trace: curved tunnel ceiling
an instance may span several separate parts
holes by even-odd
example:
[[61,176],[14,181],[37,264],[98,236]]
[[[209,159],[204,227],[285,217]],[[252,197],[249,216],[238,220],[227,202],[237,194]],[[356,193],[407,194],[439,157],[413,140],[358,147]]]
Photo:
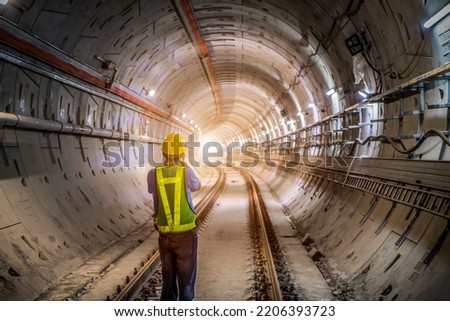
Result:
[[[9,242],[0,258],[27,271],[29,264],[20,253],[33,253],[43,274],[34,281],[18,284],[16,295],[32,297],[48,287],[43,281],[59,276],[149,220],[151,200],[144,183],[148,168],[155,165],[160,152],[159,143],[168,131],[200,133],[200,142],[232,143],[250,141],[280,143],[277,171],[271,171],[267,162],[256,168],[296,211],[313,204],[306,215],[313,229],[322,229],[314,212],[319,201],[325,207],[318,218],[334,220],[328,211],[332,206],[342,225],[331,224],[333,235],[320,232],[326,242],[340,239],[357,208],[368,219],[372,211],[378,212],[371,225],[384,226],[394,210],[396,219],[385,233],[391,249],[392,238],[413,226],[399,215],[410,216],[419,196],[431,203],[421,208],[435,215],[421,215],[419,224],[426,235],[412,233],[415,255],[403,255],[399,261],[411,265],[402,278],[408,286],[416,261],[436,241],[431,252],[437,253],[448,231],[449,188],[448,181],[449,150],[448,131],[450,122],[448,85],[450,24],[449,15],[433,28],[423,28],[423,22],[447,5],[447,0],[412,1],[408,0],[223,0],[124,0],[92,1],[10,0],[6,5],[0,4],[0,115],[1,193],[7,207],[0,227]],[[346,242],[340,252],[346,267],[357,268],[346,259],[374,257],[388,248],[372,242],[373,230],[358,231],[360,223],[356,221],[354,230],[356,254],[348,256]],[[446,244],[437,269],[431,269],[412,289],[440,286],[434,297],[448,297],[438,272],[448,277],[448,248]],[[358,75],[358,58],[349,51],[347,39],[355,35],[361,39],[368,66]],[[393,249],[376,262],[382,268],[397,261],[400,255]],[[118,159],[107,155],[104,148],[124,144]],[[365,102],[356,93],[365,86],[374,97]],[[40,254],[51,248],[58,257],[50,261]],[[380,195],[370,189],[390,191],[393,185],[398,195]],[[326,204],[313,196],[323,187]],[[362,242],[375,246],[366,252]],[[352,214],[340,216],[345,206]],[[291,164],[300,166],[299,170],[291,171]],[[363,196],[367,211],[359,204]],[[143,156],[154,162],[141,163]],[[429,299],[426,291],[417,296]],[[352,146],[350,153],[341,147]],[[360,190],[358,183],[369,187]],[[9,276],[17,277],[14,268]],[[299,193],[300,182],[305,192]]]
[[[445,1],[432,1],[422,8],[420,3],[408,3],[409,10],[400,2],[351,0],[345,1],[262,1],[256,0],[234,1],[175,0],[171,1],[130,1],[99,2],[77,1],[63,4],[53,1],[12,4],[19,12],[5,11],[3,15],[20,26],[109,77],[115,67],[114,80],[151,102],[155,106],[211,140],[225,142],[238,139],[255,139],[275,130],[287,123],[299,129],[345,109],[362,99],[355,94],[365,83],[356,83],[353,68],[354,60],[346,45],[346,39],[356,33],[362,38],[368,57],[377,67],[384,66],[384,75],[396,74],[396,64],[402,67],[408,62],[404,55],[423,42],[425,36],[422,24],[426,17],[417,16],[418,11],[425,16],[427,11],[435,12]],[[404,78],[384,77],[384,90],[399,84]],[[429,55],[430,45],[424,45],[422,57]],[[410,76],[422,73],[420,64]],[[329,89],[337,90],[332,97],[326,95]],[[369,75],[369,81],[373,81],[374,75]],[[286,130],[279,135],[290,133]],[[105,70],[105,61],[109,70]]]
[[[280,118],[279,112],[284,109],[287,113],[285,117],[289,119],[298,119],[297,114],[303,107],[295,105],[293,100],[286,96],[288,89],[296,89],[296,95],[300,101],[308,101],[316,95],[309,92],[310,88],[296,88],[292,85],[297,81],[302,71],[314,63],[320,62],[320,58],[308,59],[313,52],[314,43],[310,44],[307,39],[312,37],[308,36],[309,32],[301,29],[307,26],[298,22],[306,20],[301,15],[309,11],[298,7],[298,3],[286,3],[286,6],[279,7],[279,2],[249,3],[252,7],[242,5],[242,3],[213,4],[205,2],[192,2],[192,8],[210,54],[222,98],[222,105],[215,107],[221,110],[217,123],[212,120],[214,102],[212,98],[206,113],[210,117],[200,121],[200,127],[206,129],[205,133],[211,139],[227,139],[240,134],[252,138],[248,133],[249,125],[261,131],[255,120],[261,121],[268,117],[268,113],[274,113],[273,119]],[[297,16],[286,15],[286,11],[295,13],[299,12]],[[241,117],[242,113],[248,113],[251,118]],[[315,80],[305,79],[305,83],[313,83]]]
[[[249,127],[261,135],[261,127],[258,123],[265,121],[273,128],[280,117],[280,110],[285,111],[285,120],[293,120],[301,126],[316,121],[318,113],[304,113],[306,123],[296,115],[312,102],[324,111],[330,103],[325,95],[326,91],[351,78],[348,70],[337,72],[334,66],[340,62],[350,64],[351,55],[335,49],[330,37],[332,30],[334,43],[343,40],[342,32],[334,31],[334,21],[340,21],[337,17],[346,9],[336,2],[324,4],[320,2],[298,1],[234,1],[219,3],[211,1],[181,1],[109,1],[105,3],[56,4],[46,3],[42,9],[54,23],[51,28],[60,32],[49,32],[41,21],[35,21],[31,31],[79,59],[105,72],[100,67],[102,61],[110,61],[118,69],[114,79],[146,98],[151,89],[155,91],[155,96],[147,98],[160,108],[179,118],[192,123],[211,139],[221,141],[235,139],[236,135],[251,138]],[[200,32],[209,56],[203,57],[197,40],[192,37],[196,27]],[[187,23],[185,7],[190,5],[189,9],[196,20]],[[212,81],[218,85],[218,98],[214,94]],[[211,71],[205,66],[204,59],[211,59]],[[327,51],[321,49],[326,42]]]

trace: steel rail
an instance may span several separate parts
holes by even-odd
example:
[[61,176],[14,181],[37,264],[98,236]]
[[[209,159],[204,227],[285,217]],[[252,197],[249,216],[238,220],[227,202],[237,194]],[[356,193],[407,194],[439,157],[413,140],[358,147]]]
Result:
[[241,173],[245,180],[248,189],[250,214],[252,214],[253,218],[257,220],[258,233],[259,233],[262,243],[262,250],[266,259],[264,263],[266,270],[268,279],[271,286],[267,291],[271,300],[276,301],[282,301],[283,297],[274,260],[267,233],[267,228],[263,217],[268,215],[266,208],[258,187],[253,178],[244,170],[240,170]]
[[[117,295],[108,299],[116,301],[126,301],[132,299],[133,296],[144,283],[156,270],[160,263],[160,258],[159,251],[157,250],[132,278],[127,278],[126,283],[124,287],[118,286],[117,291]],[[197,226],[201,228],[203,226],[205,219],[214,205],[217,199],[221,193],[226,183],[226,173],[222,170],[218,168],[219,177],[214,185],[205,197],[200,200],[195,207],[195,210],[197,214]]]

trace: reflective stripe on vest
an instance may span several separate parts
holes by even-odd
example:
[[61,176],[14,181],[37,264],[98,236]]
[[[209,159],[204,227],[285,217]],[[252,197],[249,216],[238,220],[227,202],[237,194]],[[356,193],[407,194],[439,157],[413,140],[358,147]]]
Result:
[[[163,233],[188,231],[196,227],[195,218],[196,218],[195,214],[191,211],[186,199],[185,193],[183,193],[184,184],[183,183],[183,174],[184,168],[177,166],[175,177],[163,177],[163,167],[156,167],[156,182],[159,189],[159,193],[165,216],[168,225],[158,225],[158,230]],[[189,208],[189,212],[192,216],[193,221],[181,225],[182,206],[182,202],[187,203],[182,207]],[[171,209],[167,193],[166,186],[168,184],[174,184],[173,207],[173,214]]]

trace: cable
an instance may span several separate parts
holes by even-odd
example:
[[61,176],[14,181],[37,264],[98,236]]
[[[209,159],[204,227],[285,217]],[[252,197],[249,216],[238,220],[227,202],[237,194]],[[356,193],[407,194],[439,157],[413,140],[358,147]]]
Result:
[[[430,30],[427,30],[418,47],[414,55],[413,54],[413,58],[408,65],[402,72],[397,74],[399,78],[400,79],[404,79],[410,76],[413,71],[414,71],[420,60],[421,55],[422,56],[426,46],[425,45],[425,41],[428,35],[429,31]],[[414,60],[414,58],[416,58],[418,57],[415,64],[409,73],[405,76],[404,75],[404,74],[412,64]],[[421,52],[419,56],[418,53],[423,43],[423,47]]]
[[[346,17],[350,17],[354,15],[360,11],[361,7],[365,0],[358,0],[358,3],[355,9],[350,12],[350,10],[354,3],[354,0],[350,0],[345,9],[343,13],[335,17],[331,17],[333,21],[332,25],[327,34],[321,39],[317,36],[315,37],[319,40],[317,45],[313,52],[309,55],[306,62],[300,69],[295,76],[293,81],[289,85],[288,89],[277,99],[275,103],[278,104],[284,97],[286,93],[290,90],[296,85],[300,84],[300,78],[305,77],[316,63],[316,62],[311,63],[312,57],[318,54],[319,49],[321,45],[324,45],[332,34],[338,21],[339,21]],[[381,87],[380,90],[377,90],[377,93],[381,92]],[[377,79],[377,88],[379,87]],[[381,82],[381,74],[379,77]]]
[[[301,67],[295,78],[293,82],[290,86],[299,84],[299,78],[306,76],[309,72],[310,68],[316,64],[309,64],[313,56],[317,55],[318,52],[321,45],[325,43],[334,30],[337,22],[343,18],[349,16],[349,12],[355,0],[350,0],[344,12],[336,17],[332,17],[333,23],[327,34],[321,39],[319,41],[316,47],[313,52],[309,55],[305,65]],[[356,14],[360,10],[363,0],[359,0],[357,8],[351,12],[352,15]],[[303,70],[305,73],[302,75]]]
[[[419,58],[414,67],[409,74],[405,76],[403,75],[413,62],[415,58],[419,56],[418,53],[420,49],[420,48],[425,41],[429,33],[429,30],[427,30],[418,47],[415,54],[414,53],[413,58],[406,68],[401,72],[399,73],[394,73],[395,75],[393,78],[399,77],[401,79],[407,78],[412,72],[417,65],[419,60]],[[382,69],[381,72],[385,72],[389,70],[395,63],[396,62],[392,62]],[[420,55],[422,55],[424,51],[425,47],[425,44],[424,46]],[[387,75],[387,73],[384,74]]]
[[[364,141],[358,140],[360,139],[355,140],[349,153],[345,152],[347,156],[352,155],[357,145],[364,145],[370,141],[380,141],[384,143],[390,143],[394,149],[398,152],[402,154],[410,154],[416,151],[423,143],[427,138],[433,136],[439,136],[446,145],[450,146],[450,141],[443,133],[439,131],[434,129],[430,129],[425,133],[413,147],[406,149],[402,141],[385,135],[373,136],[368,136]],[[398,148],[397,143],[401,144],[402,149]],[[336,144],[343,142],[340,141]]]
[[369,66],[373,71],[374,72],[374,76],[376,83],[376,89],[374,94],[380,94],[382,89],[381,74],[380,70],[379,70],[373,66],[373,65],[370,61],[365,53],[366,52],[362,52],[362,55]]

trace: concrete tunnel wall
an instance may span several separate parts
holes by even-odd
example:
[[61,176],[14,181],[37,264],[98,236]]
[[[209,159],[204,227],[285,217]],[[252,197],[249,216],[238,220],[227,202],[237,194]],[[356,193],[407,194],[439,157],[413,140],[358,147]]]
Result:
[[[5,128],[1,130],[3,154],[0,161],[1,170],[0,175],[0,229],[1,235],[0,262],[0,300],[34,300],[60,279],[88,261],[92,257],[99,254],[120,239],[141,228],[147,229],[149,234],[154,231],[150,220],[153,212],[151,195],[147,193],[146,178],[150,165],[149,156],[157,161],[161,159],[160,146],[156,144],[148,144],[142,150],[144,154],[138,154],[137,149],[129,148],[130,153],[124,152],[125,157],[120,165],[112,167],[102,165],[105,159],[103,146],[108,140],[97,138]],[[122,151],[128,150],[125,141],[120,141]],[[199,176],[204,177],[204,169],[195,169]],[[97,276],[100,271],[92,270],[92,277]],[[103,269],[109,268],[106,264]]]
[[393,202],[383,199],[377,200],[368,219],[362,223],[362,219],[376,199],[375,195],[347,187],[337,183],[323,180],[310,184],[300,177],[302,173],[298,170],[262,166],[254,172],[267,182],[286,210],[299,232],[300,237],[309,234],[314,246],[323,254],[331,268],[341,281],[346,282],[355,290],[356,297],[365,300],[449,300],[448,288],[450,284],[448,272],[450,264],[450,243],[445,242],[439,253],[427,267],[422,261],[447,224],[445,219],[426,213],[422,214],[411,232],[399,247],[396,243],[408,224],[411,207],[399,204],[392,209],[388,223],[377,232],[381,223],[392,207]]
[[[119,102],[106,99],[97,93],[83,92],[72,86],[2,61],[1,67],[2,83],[0,102],[0,112],[50,120],[59,123],[115,133],[117,138],[101,138],[84,135],[22,129],[0,125],[0,133],[0,300],[31,300],[36,298],[52,284],[121,238],[149,222],[151,211],[151,199],[146,190],[145,178],[150,165],[138,166],[136,153],[131,153],[131,167],[106,168],[100,164],[105,160],[103,145],[108,142],[116,142],[127,135],[144,136],[157,143],[168,130],[187,132],[176,124],[157,118],[148,120],[143,110],[136,107],[126,108]],[[421,261],[446,226],[446,219],[423,213],[406,240],[399,248],[394,244],[408,223],[409,206],[398,204],[391,214],[391,219],[378,235],[374,233],[392,205],[390,201],[379,199],[369,219],[361,225],[360,220],[371,206],[374,196],[335,183],[319,181],[305,186],[300,172],[278,168],[267,168],[262,166],[254,171],[266,180],[290,214],[293,221],[302,232],[308,232],[335,272],[352,285],[358,285],[357,294],[363,299],[448,300],[450,246],[448,239],[430,265],[425,266]],[[52,36],[53,26],[46,22],[46,15],[59,17],[62,13],[38,9],[24,13],[22,26],[31,29],[31,18],[36,18],[35,32],[67,48],[80,58],[92,59],[92,52],[81,46],[75,46],[76,34],[65,42],[63,33]],[[374,132],[396,135],[400,133],[415,133],[420,120],[417,114],[411,114],[400,132],[398,120],[387,121]],[[445,129],[447,109],[433,109],[425,113],[425,128]],[[428,94],[429,103],[445,103],[449,90],[443,87],[441,96],[434,87]],[[420,70],[425,71],[436,65],[443,57],[437,56],[419,64]],[[447,175],[442,175],[429,184],[448,190]],[[143,158],[158,154],[158,144],[150,144]],[[78,24],[76,11],[63,29],[70,29]],[[422,149],[427,151],[440,140],[436,136],[426,142]],[[384,147],[379,156],[390,158],[394,153],[390,147]],[[441,149],[435,148],[423,158],[437,159]],[[94,44],[97,39],[86,37],[87,48]],[[390,45],[385,52],[396,53],[395,45]],[[401,182],[409,175],[395,172]],[[415,101],[409,105],[414,110],[419,103]],[[449,160],[448,147],[443,158]],[[133,78],[130,71],[124,79]],[[382,176],[383,169],[374,169]],[[367,170],[373,171],[368,160]],[[416,139],[410,139],[408,143],[413,144]],[[16,56],[22,54],[11,50]]]
[[97,138],[48,133],[38,133],[31,131],[11,129],[3,129],[1,134],[3,141],[4,155],[1,159],[0,218],[1,228],[0,268],[2,272],[0,278],[0,299],[5,300],[33,300],[59,279],[69,273],[89,259],[140,226],[149,222],[152,202],[145,186],[145,179],[149,166],[138,166],[107,168],[100,166],[104,158],[102,146],[103,141]]
[[[131,167],[104,168],[100,165],[104,159],[101,139],[50,133],[38,133],[16,129],[3,129],[2,133],[9,163],[2,172],[2,197],[1,216],[2,230],[1,265],[2,273],[0,298],[10,300],[27,300],[36,298],[55,282],[121,238],[149,221],[151,212],[151,200],[146,190],[145,179],[149,166],[138,167],[136,156],[131,153]],[[254,172],[269,183],[301,232],[310,234],[317,247],[326,257],[335,273],[351,285],[357,285],[356,294],[361,298],[371,300],[395,298],[399,300],[448,300],[448,274],[450,245],[446,242],[438,255],[428,267],[420,262],[445,225],[445,219],[425,214],[403,244],[399,248],[394,244],[407,225],[408,207],[400,204],[393,210],[388,223],[378,235],[374,232],[392,205],[391,201],[379,200],[370,217],[363,225],[359,221],[369,208],[375,196],[331,182],[302,187],[305,182],[297,171],[261,167]],[[386,288],[391,288],[388,294],[380,295]],[[160,148],[154,145],[155,152]]]

